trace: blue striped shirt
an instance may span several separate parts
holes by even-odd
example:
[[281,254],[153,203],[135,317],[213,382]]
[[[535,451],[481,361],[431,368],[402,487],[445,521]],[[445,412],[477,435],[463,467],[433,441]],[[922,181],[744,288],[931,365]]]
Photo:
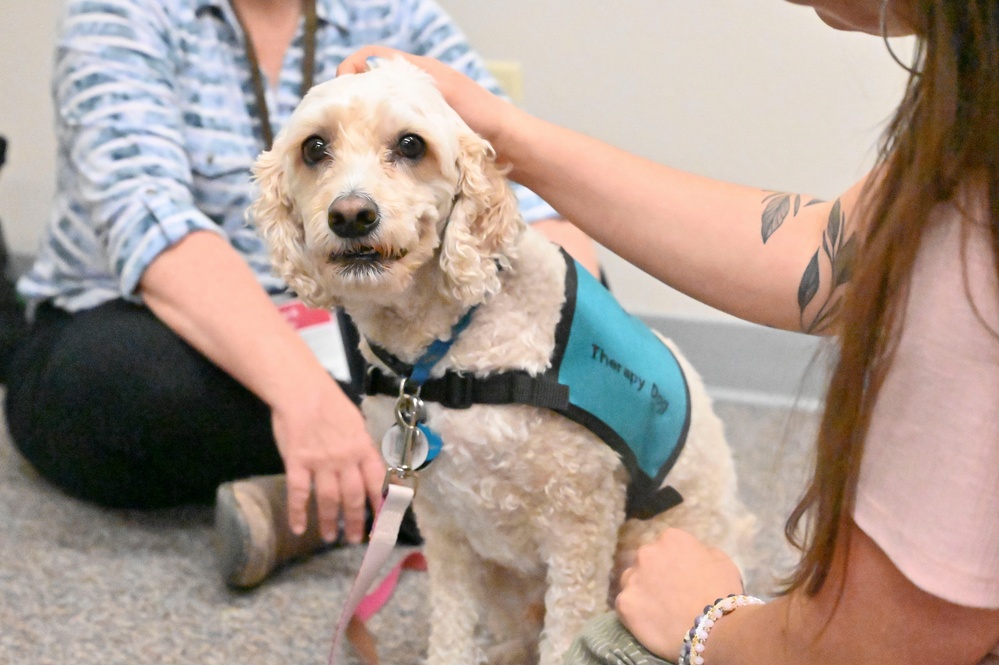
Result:
[[[242,31],[228,0],[69,0],[57,49],[53,84],[59,167],[53,213],[34,266],[18,283],[19,292],[34,304],[45,299],[68,311],[87,309],[118,297],[140,302],[136,289],[144,270],[160,254],[194,230],[222,234],[252,267],[264,289],[275,295],[287,287],[272,274],[265,246],[243,217],[254,193],[249,171],[263,144]],[[319,0],[315,82],[331,79],[340,61],[365,44],[380,44],[441,59],[498,93],[498,85],[452,21],[433,0]],[[274,134],[285,124],[300,99],[303,28],[301,24],[286,55],[278,86],[267,86],[267,104]],[[556,213],[532,192],[518,187],[522,213],[529,222],[551,217]]]

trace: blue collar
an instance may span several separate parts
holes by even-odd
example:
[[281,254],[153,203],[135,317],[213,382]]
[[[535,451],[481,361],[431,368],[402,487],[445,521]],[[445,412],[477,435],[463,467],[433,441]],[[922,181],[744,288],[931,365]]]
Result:
[[[383,348],[369,341],[369,346],[374,354],[394,372],[417,386],[416,391],[417,395],[429,377],[433,368],[448,352],[461,333],[467,328],[477,307],[471,308],[455,323],[447,340],[434,340],[420,357],[411,365],[403,362]],[[424,467],[435,459],[443,447],[443,443],[439,434],[427,425],[422,415],[416,427],[421,431],[427,442],[427,456],[420,468]],[[403,388],[407,384],[401,384]]]
[[422,355],[412,364],[408,364],[402,361],[383,348],[369,341],[369,345],[373,353],[395,373],[412,381],[417,385],[422,385],[429,377],[432,370],[436,365],[449,351],[459,336],[469,325],[478,306],[469,309],[453,326],[449,338],[445,340],[438,339],[433,341]]

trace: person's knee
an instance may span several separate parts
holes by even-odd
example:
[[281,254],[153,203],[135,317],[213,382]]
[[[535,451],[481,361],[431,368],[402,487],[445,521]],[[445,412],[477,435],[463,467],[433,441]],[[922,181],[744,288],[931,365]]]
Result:
[[217,368],[163,324],[148,309],[127,303],[116,301],[73,316],[71,321],[62,326],[57,339],[47,350],[47,357],[42,359],[35,387],[36,397],[51,402],[51,408],[72,410],[85,409],[91,412],[108,412],[123,418],[132,408],[147,415],[158,411],[182,409],[189,405],[191,393],[204,392],[199,386],[206,374],[218,373]]
[[154,318],[149,311],[120,304],[58,320],[54,325],[35,331],[34,348],[25,363],[25,374],[7,394],[8,422],[16,445],[41,474],[71,494],[103,505],[144,508],[209,501],[218,482],[250,474],[280,472],[281,463],[271,432],[269,411],[265,404]]
[[200,359],[181,340],[166,335],[141,313],[126,310],[121,317],[118,312],[99,312],[72,316],[56,312],[36,325],[15,359],[16,374],[9,383],[5,400],[8,428],[16,448],[41,475],[71,495],[107,506],[153,507],[171,502],[143,485],[161,474],[162,459],[173,459],[179,452],[172,445],[171,423],[183,423],[185,410],[191,405],[190,380],[178,378]]

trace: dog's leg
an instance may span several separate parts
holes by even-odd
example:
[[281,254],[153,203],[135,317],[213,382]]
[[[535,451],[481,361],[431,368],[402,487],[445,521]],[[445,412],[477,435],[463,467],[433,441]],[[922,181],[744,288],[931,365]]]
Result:
[[522,665],[538,662],[538,646],[544,618],[543,596],[545,585],[542,571],[532,574],[513,570],[508,567],[490,562],[483,566],[482,580],[484,625],[490,637],[486,651],[489,665]]
[[[548,569],[544,629],[540,646],[540,665],[559,665],[572,642],[589,619],[608,609],[608,593],[616,546],[618,527],[623,517],[623,495],[620,510],[591,501],[588,507],[594,511],[583,522],[578,516],[568,516],[564,523],[554,523],[544,552]],[[591,494],[613,504],[614,491],[608,488],[606,492],[598,490]]]
[[453,665],[457,663],[476,665],[485,662],[485,655],[476,640],[476,632],[479,622],[481,610],[479,601],[481,581],[479,577],[480,560],[459,532],[444,533],[434,529],[427,529],[424,533],[425,542],[424,549],[427,560],[430,589],[431,619],[427,665]]

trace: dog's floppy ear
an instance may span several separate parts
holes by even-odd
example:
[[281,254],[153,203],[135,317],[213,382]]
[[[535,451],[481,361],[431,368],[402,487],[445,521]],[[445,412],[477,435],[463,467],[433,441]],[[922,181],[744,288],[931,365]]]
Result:
[[458,193],[443,237],[440,262],[453,298],[468,305],[478,304],[488,295],[499,291],[499,269],[508,267],[515,240],[523,230],[516,199],[504,175],[495,162],[495,154],[489,143],[469,131],[459,136],[459,153],[457,162],[460,178]]
[[276,146],[270,150],[262,152],[253,167],[253,176],[259,187],[258,196],[248,210],[248,219],[258,230],[269,250],[273,270],[287,282],[300,298],[309,303],[324,299],[323,305],[330,306],[328,294],[323,293],[317,281],[312,278],[311,265],[306,256],[304,225],[288,189],[286,168],[282,158],[283,152]]

